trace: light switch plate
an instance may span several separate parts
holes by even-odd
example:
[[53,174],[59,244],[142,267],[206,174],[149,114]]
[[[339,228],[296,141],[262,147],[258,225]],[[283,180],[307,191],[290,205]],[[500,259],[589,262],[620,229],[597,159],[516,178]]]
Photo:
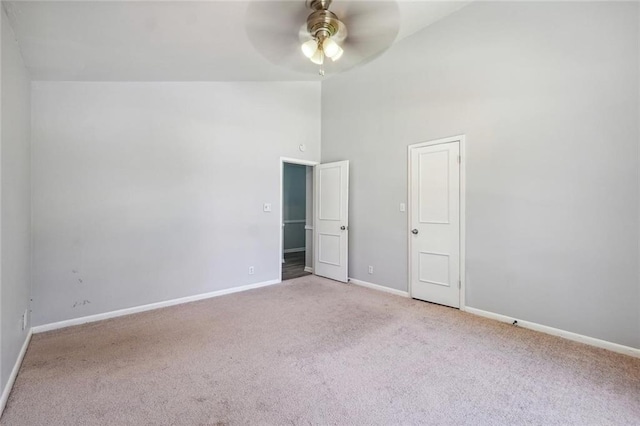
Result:
[[264,203],[263,207],[263,211],[266,212],[271,212],[271,203]]
[[400,203],[400,209],[399,207],[400,212],[405,212],[406,210],[406,208],[405,203]]

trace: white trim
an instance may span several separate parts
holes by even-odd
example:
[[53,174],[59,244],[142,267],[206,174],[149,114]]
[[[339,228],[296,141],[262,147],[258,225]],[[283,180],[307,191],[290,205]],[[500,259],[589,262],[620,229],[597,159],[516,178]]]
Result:
[[309,166],[314,166],[320,164],[319,162],[310,160],[297,159],[293,158],[285,157],[280,157],[281,164],[282,163],[286,163],[302,165]]
[[405,291],[399,290],[384,286],[352,278],[349,278],[348,281],[349,282],[356,285],[388,293],[404,297],[409,297],[409,293]]
[[282,264],[284,260],[283,256],[284,252],[284,238],[283,205],[283,196],[284,184],[283,180],[284,170],[284,163],[303,165],[312,167],[320,164],[319,162],[285,157],[280,157],[279,162],[280,179],[279,196],[280,215],[279,219],[279,233],[280,237],[279,242],[279,249],[277,258],[282,260],[278,262],[279,277],[282,277]]
[[425,142],[408,145],[407,168],[408,172],[407,179],[407,254],[407,275],[408,279],[407,286],[409,297],[411,294],[411,236],[410,232],[412,219],[411,214],[411,150],[417,148],[428,146],[455,142],[459,142],[459,154],[461,159],[460,163],[459,176],[460,180],[459,184],[460,198],[459,203],[460,237],[460,294],[459,298],[460,310],[465,310],[466,302],[466,143],[465,134],[456,136]]
[[29,329],[26,337],[17,359],[12,370],[8,380],[3,390],[2,395],[0,398],[0,416],[1,416],[5,408],[10,394],[18,374],[19,370],[21,366],[28,347],[32,336],[32,329]]
[[306,248],[304,247],[298,247],[300,248],[296,248],[284,249],[283,252],[286,253],[306,252]]
[[460,295],[460,308],[463,309],[466,307],[466,164],[467,160],[466,149],[466,139],[465,135],[460,135],[460,183],[460,251],[460,260],[461,264],[460,277],[461,282]]
[[638,358],[640,358],[640,349],[627,346],[563,330],[527,321],[522,320],[504,315],[478,309],[466,306],[463,311],[476,315],[511,324],[517,320],[517,326],[555,336],[597,347]]
[[33,333],[40,333],[49,331],[103,320],[166,307],[197,301],[249,290],[281,283],[281,279],[276,279],[242,286],[225,289],[207,293],[175,299],[149,304],[93,315],[32,327]]
[[305,266],[304,271],[306,272],[313,273],[313,268],[308,266]]

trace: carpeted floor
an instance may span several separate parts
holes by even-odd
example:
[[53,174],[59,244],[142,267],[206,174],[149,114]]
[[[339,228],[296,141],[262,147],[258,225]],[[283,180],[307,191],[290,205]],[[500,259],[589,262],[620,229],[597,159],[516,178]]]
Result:
[[80,425],[363,424],[576,425],[640,425],[640,360],[467,314],[456,310],[309,276],[265,288],[71,328],[34,335],[0,424],[7,425]]

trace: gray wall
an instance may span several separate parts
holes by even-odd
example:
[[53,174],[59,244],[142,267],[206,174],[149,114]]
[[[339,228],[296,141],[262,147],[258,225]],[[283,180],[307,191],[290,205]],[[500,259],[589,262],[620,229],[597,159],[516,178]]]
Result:
[[[33,323],[37,325],[249,284],[279,279],[280,211],[280,156],[318,161],[320,153],[320,86],[318,82],[294,83],[97,83],[33,82],[32,87],[33,148],[34,270]],[[263,203],[272,203],[272,213],[263,213]],[[297,149],[301,143],[308,147],[303,154]],[[255,275],[248,275],[249,266],[255,266]]]
[[26,338],[30,323],[23,332],[22,327],[23,314],[30,306],[31,283],[30,276],[31,246],[30,223],[31,219],[30,138],[30,81],[6,15],[2,9],[1,99],[2,103],[0,170],[1,192],[1,271],[0,282],[1,318],[1,379],[1,390],[5,386]]
[[[638,3],[500,3],[477,2],[401,42],[368,66],[326,80],[322,87],[322,161],[351,160],[350,215],[350,276],[396,289],[407,290],[407,217],[397,206],[407,198],[407,145],[459,134],[467,135],[467,295],[466,305],[634,347],[640,347],[638,256],[639,33]],[[367,265],[374,265],[375,275],[367,275]]]
[[306,195],[306,166],[288,163],[284,163],[283,172],[283,220],[285,224],[284,229],[284,250],[305,248]]

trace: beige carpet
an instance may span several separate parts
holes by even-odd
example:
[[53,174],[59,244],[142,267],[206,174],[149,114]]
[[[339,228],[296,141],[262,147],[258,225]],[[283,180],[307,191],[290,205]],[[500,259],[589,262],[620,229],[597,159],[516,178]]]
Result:
[[310,276],[255,290],[34,336],[1,421],[2,425],[105,425],[288,424],[433,424],[510,425],[515,424],[640,425],[640,360],[470,315],[459,311]]

